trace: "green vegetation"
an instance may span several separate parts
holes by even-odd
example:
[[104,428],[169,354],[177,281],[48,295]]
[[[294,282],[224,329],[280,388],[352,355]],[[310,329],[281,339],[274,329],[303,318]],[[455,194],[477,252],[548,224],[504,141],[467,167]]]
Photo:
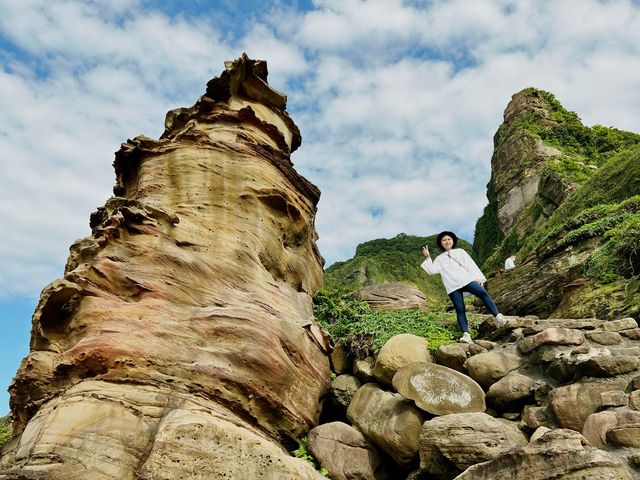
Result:
[[[636,271],[634,250],[624,247],[621,239],[633,234],[636,224],[629,212],[607,213],[603,212],[591,221],[580,220],[580,224],[575,224],[584,210],[604,204],[614,211],[618,204],[635,195],[640,195],[640,134],[599,126],[585,127],[576,113],[566,110],[551,93],[529,87],[516,95],[532,95],[538,98],[537,107],[520,115],[508,124],[502,124],[494,136],[494,146],[497,150],[508,138],[519,132],[526,132],[510,148],[520,148],[520,165],[513,168],[526,167],[531,159],[530,145],[526,140],[527,136],[540,139],[543,143],[559,150],[561,155],[548,157],[540,168],[543,178],[554,178],[562,185],[572,185],[573,191],[547,219],[548,212],[555,207],[539,195],[504,236],[499,232],[494,185],[488,185],[489,204],[476,225],[474,247],[485,271],[494,271],[502,267],[502,263],[508,254],[517,252],[520,259],[531,253],[550,252],[585,239],[606,235],[607,246],[595,254],[585,267],[585,274],[590,278],[605,282]],[[615,266],[626,254],[626,259],[622,265]],[[511,175],[524,173],[511,170]]]
[[318,464],[317,460],[313,457],[309,451],[308,438],[306,437],[301,438],[303,439],[297,440],[298,448],[291,453],[296,457],[300,458],[308,462],[323,476],[328,477],[329,472]]
[[489,203],[485,208],[483,214],[478,220],[475,227],[473,249],[478,261],[481,266],[491,254],[496,245],[500,244],[504,236],[499,226],[497,204],[495,190],[491,181],[487,186],[487,196]]
[[[427,245],[434,254],[438,252],[435,241],[437,236],[422,237],[400,234],[390,239],[377,239],[357,245],[355,257],[344,262],[337,262],[329,267],[325,272],[324,278],[325,288],[330,291],[339,290],[356,290],[365,286],[380,283],[398,282],[412,284],[425,293],[430,305],[441,305],[448,302],[440,277],[427,275],[420,266],[424,259],[422,252],[422,246]],[[465,249],[471,254],[471,247],[469,243],[459,239],[458,246]]]
[[[363,358],[376,354],[388,339],[397,334],[409,333],[426,338],[430,349],[434,350],[443,344],[455,343],[461,334],[453,313],[447,313],[443,311],[425,312],[416,310],[406,311],[372,311],[367,303],[351,298],[348,293],[320,291],[314,298],[314,312],[317,319],[336,341],[344,344],[356,358]],[[472,327],[475,323],[474,316],[469,316]]]
[[640,187],[640,146],[635,146],[613,156],[578,189],[569,196],[551,216],[544,226],[528,237],[520,250],[523,255],[534,252],[540,255],[547,255],[589,239],[598,237],[602,239],[601,244],[584,266],[585,277],[607,284],[619,278],[628,278],[640,274],[639,256]]
[[11,438],[11,421],[9,415],[0,418],[0,448]]
[[576,113],[565,109],[552,93],[530,87],[523,90],[518,94],[530,94],[538,96],[546,107],[546,111],[529,112],[522,115],[509,125],[504,124],[500,126],[494,137],[494,145],[497,149],[507,138],[520,129],[524,129],[541,139],[545,144],[556,147],[569,157],[580,157],[589,159],[591,164],[599,166],[613,154],[631,146],[640,144],[640,135],[633,133],[597,125],[591,128],[584,126]]

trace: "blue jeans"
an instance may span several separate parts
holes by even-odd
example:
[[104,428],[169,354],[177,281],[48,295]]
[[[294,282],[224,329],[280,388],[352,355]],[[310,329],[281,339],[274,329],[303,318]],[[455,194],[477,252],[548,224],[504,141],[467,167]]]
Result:
[[494,317],[499,314],[494,302],[488,293],[479,282],[474,281],[450,293],[449,296],[455,308],[458,323],[463,332],[468,332],[468,321],[466,315],[463,292],[467,292],[472,294],[481,299],[488,310]]

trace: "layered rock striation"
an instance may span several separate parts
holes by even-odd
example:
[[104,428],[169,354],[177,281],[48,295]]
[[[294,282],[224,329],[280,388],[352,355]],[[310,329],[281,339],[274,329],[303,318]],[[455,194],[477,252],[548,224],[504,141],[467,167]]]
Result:
[[92,235],[73,244],[63,277],[45,288],[33,317],[30,352],[22,363],[10,388],[15,436],[3,450],[0,478],[94,479],[227,478],[315,478],[319,476],[306,462],[291,457],[282,446],[306,433],[318,420],[321,399],[329,387],[329,365],[325,342],[312,314],[312,294],[322,286],[322,258],[317,248],[314,221],[320,191],[294,170],[289,155],[301,144],[300,132],[285,110],[287,97],[268,86],[266,63],[242,56],[207,84],[207,92],[191,107],[169,111],[160,140],[139,136],[123,144],[115,157],[116,184],[113,196],[91,216]]

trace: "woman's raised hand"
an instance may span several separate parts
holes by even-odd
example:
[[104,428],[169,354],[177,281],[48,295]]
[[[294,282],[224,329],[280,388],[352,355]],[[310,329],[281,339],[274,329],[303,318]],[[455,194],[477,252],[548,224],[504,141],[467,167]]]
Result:
[[430,255],[429,250],[427,246],[423,246],[423,255],[428,258],[430,257]]

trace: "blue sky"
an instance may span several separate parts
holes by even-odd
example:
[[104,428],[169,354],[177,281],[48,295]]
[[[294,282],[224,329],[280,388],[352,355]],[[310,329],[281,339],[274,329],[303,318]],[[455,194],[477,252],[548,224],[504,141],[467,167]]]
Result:
[[192,105],[205,89],[206,81],[222,72],[224,62],[245,53],[268,61],[270,85],[288,94],[288,110],[302,131],[303,144],[291,157],[297,169],[322,190],[316,225],[327,264],[352,257],[358,242],[404,233],[426,235],[450,228],[471,241],[475,222],[485,205],[493,137],[512,94],[530,85],[551,91],[566,107],[577,112],[585,122],[640,132],[640,4],[630,0],[411,0],[224,1],[62,0],[0,0],[0,168],[0,323],[2,330],[0,373],[0,415],[9,411],[6,389],[28,349],[30,318],[42,287],[62,276],[70,243],[89,234],[88,216],[109,197],[115,180],[111,164],[121,142],[140,134],[159,137],[167,110]]

